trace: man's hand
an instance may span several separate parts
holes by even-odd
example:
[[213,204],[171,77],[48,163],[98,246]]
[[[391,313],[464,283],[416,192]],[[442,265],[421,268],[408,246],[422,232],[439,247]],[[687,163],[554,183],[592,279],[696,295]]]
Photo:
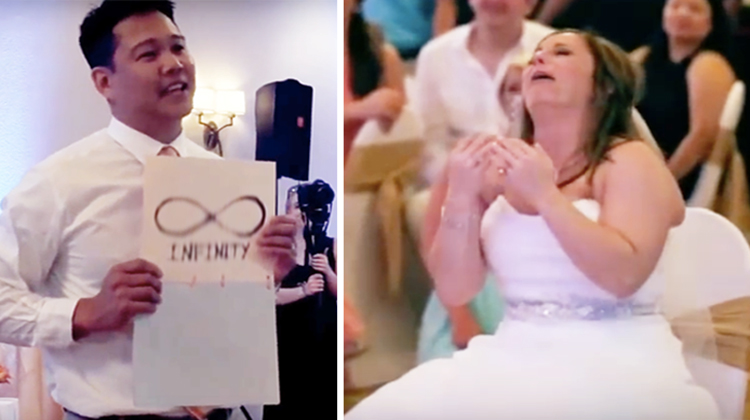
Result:
[[135,259],[112,267],[105,278],[100,292],[94,297],[81,299],[74,310],[73,319],[73,339],[78,340],[96,332],[101,332],[117,330],[129,324],[136,315],[154,313],[161,300],[162,283],[161,282],[162,272],[156,265],[141,259]]
[[271,218],[268,224],[261,230],[257,243],[260,258],[273,269],[276,286],[282,281],[297,264],[296,259],[298,252],[295,247],[295,235],[302,228],[299,220],[293,217],[285,215],[282,215]]

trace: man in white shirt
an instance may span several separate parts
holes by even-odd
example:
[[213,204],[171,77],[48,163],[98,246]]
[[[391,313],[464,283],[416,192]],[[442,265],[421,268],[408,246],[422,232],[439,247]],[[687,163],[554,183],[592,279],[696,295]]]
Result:
[[511,123],[499,100],[499,92],[509,67],[517,58],[531,55],[539,42],[553,29],[525,19],[535,6],[536,0],[471,0],[470,4],[475,14],[474,20],[468,24],[460,26],[434,39],[425,45],[419,55],[416,68],[414,99],[416,111],[422,121],[431,158],[427,170],[429,180],[433,181],[442,168],[449,149],[458,139],[478,132],[505,135],[510,127]]
[[[132,323],[134,316],[158,311],[161,288],[161,272],[154,264],[138,259],[142,216],[143,167],[146,157],[164,153],[186,157],[219,158],[184,137],[180,121],[191,111],[196,71],[183,37],[173,20],[173,4],[169,1],[106,1],[89,13],[81,26],[80,45],[90,66],[95,87],[108,102],[113,116],[109,126],[59,151],[30,170],[15,189],[3,200],[0,216],[0,340],[21,346],[42,347],[50,390],[54,400],[66,410],[66,419],[123,418],[136,415],[149,415],[141,418],[157,419],[161,416],[188,418],[190,409],[178,407],[149,411],[133,406]],[[295,266],[294,235],[297,221],[285,216],[277,216],[261,231],[258,243],[261,257],[273,265],[277,283]],[[211,420],[225,419],[229,410],[218,409],[208,414]]]

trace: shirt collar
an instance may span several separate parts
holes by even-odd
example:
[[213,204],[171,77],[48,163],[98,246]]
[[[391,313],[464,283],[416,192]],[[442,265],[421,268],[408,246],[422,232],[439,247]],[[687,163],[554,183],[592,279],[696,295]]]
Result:
[[[475,26],[475,23],[471,22],[453,29],[458,32],[456,37],[454,39],[454,46],[463,50],[469,54],[469,38]],[[520,45],[524,51],[529,50],[533,51],[536,47],[536,39],[529,36],[529,22],[524,19],[523,24],[522,33],[518,43],[510,51],[517,49]]]
[[171,146],[175,148],[181,156],[188,156],[187,144],[190,140],[184,135],[184,131],[174,140],[169,144],[162,143],[145,134],[138,131],[126,125],[113,116],[107,129],[109,135],[117,142],[135,157],[139,161],[145,165],[146,157],[156,156],[163,147],[167,146]]
[[[508,50],[498,65],[497,71],[494,77],[496,83],[501,83],[509,63],[519,55],[533,52],[537,45],[534,37],[530,36],[529,32],[528,22],[524,20],[520,39],[515,45]],[[470,36],[476,23],[471,22],[454,29],[460,31],[454,40],[454,48],[456,48],[472,60],[476,60],[469,50],[469,42]]]

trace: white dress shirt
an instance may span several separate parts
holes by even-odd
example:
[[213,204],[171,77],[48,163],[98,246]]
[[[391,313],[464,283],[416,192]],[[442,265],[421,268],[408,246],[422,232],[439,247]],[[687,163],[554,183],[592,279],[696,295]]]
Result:
[[414,90],[415,108],[422,122],[430,159],[427,170],[427,177],[432,180],[442,168],[450,148],[458,139],[478,133],[505,135],[509,127],[509,120],[499,101],[499,91],[509,65],[520,56],[531,55],[543,38],[555,30],[532,21],[524,21],[522,36],[518,43],[503,56],[494,75],[490,75],[469,50],[468,43],[473,24],[462,25],[436,38],[425,45],[418,56]]
[[[132,326],[122,331],[93,334],[74,343],[72,336],[72,315],[78,299],[96,296],[110,267],[139,257],[142,224],[142,175],[146,157],[156,155],[164,145],[112,118],[109,127],[93,134],[56,153],[31,169],[16,188],[4,198],[0,215],[0,340],[22,346],[37,346],[43,349],[46,374],[53,398],[66,409],[87,417],[142,414],[186,415],[184,409],[171,407],[154,410],[136,409],[133,402]],[[181,135],[170,144],[184,157],[220,158]]]

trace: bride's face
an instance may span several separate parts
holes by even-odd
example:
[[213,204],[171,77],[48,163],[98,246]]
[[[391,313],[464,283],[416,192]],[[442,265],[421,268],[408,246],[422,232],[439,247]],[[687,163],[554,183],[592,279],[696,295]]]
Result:
[[594,59],[585,40],[579,34],[565,32],[551,35],[544,39],[538,46],[529,64],[524,71],[522,90],[526,106],[531,112],[537,106],[542,104],[569,107],[584,107],[591,103],[593,95],[593,77],[595,65]]

